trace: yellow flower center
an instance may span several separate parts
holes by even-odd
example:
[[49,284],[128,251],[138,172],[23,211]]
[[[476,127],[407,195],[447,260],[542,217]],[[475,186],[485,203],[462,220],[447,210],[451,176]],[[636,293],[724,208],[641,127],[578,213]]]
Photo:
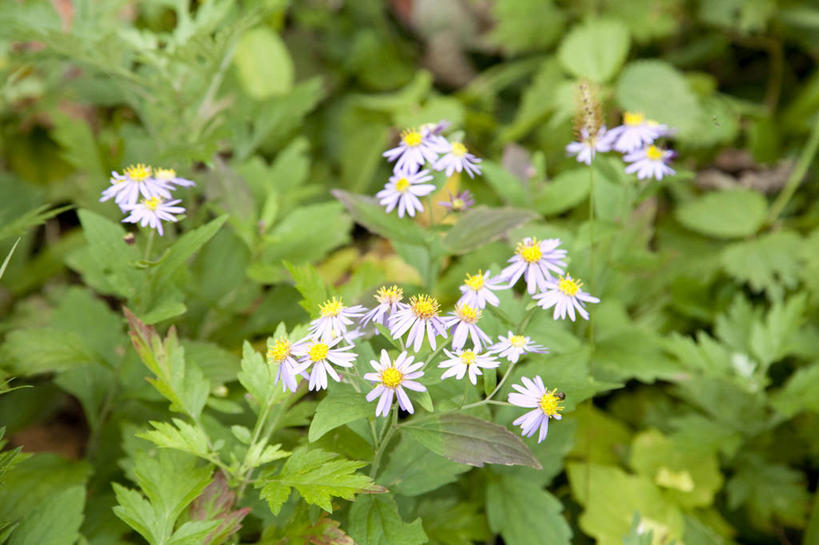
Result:
[[410,300],[411,309],[415,316],[423,320],[427,320],[433,317],[437,316],[440,305],[436,299],[428,295],[422,295],[418,296],[413,296]]
[[269,347],[268,354],[269,359],[277,363],[282,361],[289,356],[291,346],[289,340],[285,338],[279,338]]
[[153,197],[153,198],[143,200],[142,203],[143,201],[144,206],[151,210],[156,210],[161,203],[161,199],[157,197]]
[[519,242],[516,248],[516,253],[522,257],[527,263],[537,263],[542,257],[542,252],[537,239],[533,238],[530,243]]
[[168,180],[172,179],[176,177],[176,173],[174,169],[157,168],[154,172],[155,177],[159,179]]
[[136,165],[132,165],[126,168],[124,171],[125,176],[131,180],[139,182],[143,181],[151,176],[151,167],[141,163]]
[[393,367],[387,367],[382,371],[381,376],[382,384],[386,387],[391,388],[395,388],[401,384],[403,377],[402,373],[397,369]]
[[569,296],[575,296],[583,285],[582,281],[578,279],[573,279],[569,274],[565,277],[561,276],[558,285],[558,289],[563,293]]
[[459,142],[453,142],[451,145],[451,153],[457,157],[463,157],[467,152],[466,146]]
[[316,343],[309,349],[308,354],[310,358],[314,363],[325,359],[328,354],[329,350],[328,345],[323,343]]
[[468,366],[474,364],[476,360],[476,353],[472,350],[464,350],[460,356],[461,361]]
[[404,144],[409,147],[416,147],[421,144],[422,140],[422,136],[420,132],[414,129],[409,129],[401,132],[401,138]]
[[395,186],[396,190],[402,193],[406,193],[411,186],[410,182],[405,178],[402,177],[397,181]]
[[479,319],[481,315],[481,311],[470,306],[465,304],[461,304],[456,306],[456,315],[464,322],[471,323],[475,323]]
[[463,199],[459,198],[456,198],[452,200],[452,209],[457,211],[458,210],[463,210],[466,206],[466,204]]
[[341,298],[334,297],[331,299],[326,301],[320,305],[320,311],[321,317],[331,317],[338,316],[340,312],[344,309],[344,306]]
[[556,389],[552,389],[551,391],[547,391],[542,397],[539,403],[539,406],[545,415],[552,417],[560,413],[564,408],[560,405],[561,399],[556,394]]
[[629,111],[623,113],[623,123],[628,126],[636,126],[640,125],[644,122],[645,118],[644,113],[634,112],[627,112]]
[[467,274],[464,283],[465,285],[473,290],[477,291],[484,287],[484,277],[480,269],[477,274],[473,275]]
[[524,336],[518,335],[514,335],[509,338],[509,341],[511,345],[516,347],[521,348],[524,346],[526,341]]
[[378,302],[382,304],[390,303],[391,304],[399,302],[403,299],[403,290],[396,285],[394,285],[388,288],[382,287],[377,290],[375,297]]
[[646,157],[651,160],[657,161],[663,159],[663,151],[659,148],[651,144],[646,151]]

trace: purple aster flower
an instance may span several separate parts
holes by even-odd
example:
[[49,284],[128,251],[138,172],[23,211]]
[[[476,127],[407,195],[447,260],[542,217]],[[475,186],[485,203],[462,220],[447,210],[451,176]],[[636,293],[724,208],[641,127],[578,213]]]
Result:
[[532,297],[542,309],[555,308],[553,318],[565,319],[567,313],[572,321],[575,321],[575,309],[584,319],[589,320],[589,315],[584,306],[584,302],[593,303],[599,303],[599,299],[581,290],[583,283],[578,279],[574,279],[569,275],[561,276],[559,280],[548,280],[545,291]]
[[414,380],[421,377],[425,373],[420,369],[424,366],[424,362],[413,363],[413,357],[402,351],[393,363],[386,350],[381,350],[380,361],[373,360],[369,362],[376,372],[364,374],[364,379],[377,383],[373,390],[367,394],[366,398],[369,403],[376,398],[380,398],[376,408],[376,416],[388,416],[393,402],[393,398],[397,397],[400,408],[412,414],[414,410],[412,403],[403,388],[421,392],[426,391],[426,387]]
[[568,251],[556,248],[561,244],[560,239],[548,239],[541,241],[531,237],[527,237],[517,244],[515,255],[507,261],[511,263],[501,272],[500,277],[505,281],[509,281],[509,287],[513,286],[521,277],[525,276],[528,293],[533,294],[538,290],[546,289],[546,281],[552,279],[552,272],[559,274],[564,272],[563,268],[567,264],[563,261]]
[[509,393],[508,398],[509,403],[516,406],[533,409],[515,420],[513,425],[522,427],[521,434],[525,437],[530,437],[539,429],[538,443],[542,442],[547,436],[549,419],[562,420],[561,412],[564,408],[560,405],[565,395],[555,389],[547,390],[540,376],[535,376],[534,381],[526,377],[522,377],[523,386],[514,384],[513,389],[517,391]]
[[625,172],[630,174],[635,172],[640,180],[647,178],[654,178],[661,181],[664,176],[674,174],[675,170],[668,166],[667,162],[673,158],[674,152],[670,150],[665,150],[653,145],[651,145],[645,148],[635,151],[626,155],[623,159],[630,164],[626,167]]

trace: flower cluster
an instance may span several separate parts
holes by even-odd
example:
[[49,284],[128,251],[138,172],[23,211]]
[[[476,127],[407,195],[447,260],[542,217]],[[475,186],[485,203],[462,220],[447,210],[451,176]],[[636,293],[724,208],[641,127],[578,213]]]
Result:
[[[388,213],[396,209],[400,218],[406,214],[412,217],[425,210],[419,198],[431,194],[437,187],[429,181],[433,180],[430,170],[443,171],[448,178],[456,172],[465,172],[471,177],[481,173],[479,164],[481,159],[470,153],[461,141],[450,141],[441,134],[448,127],[448,123],[441,121],[437,125],[428,124],[418,128],[407,129],[402,132],[398,146],[385,152],[383,156],[390,162],[394,162],[392,175],[383,189],[376,194],[378,200]],[[474,202],[467,191],[457,196],[451,196],[450,201],[442,204],[454,212],[468,209]]]
[[122,174],[111,172],[110,186],[102,191],[101,202],[113,199],[123,212],[129,214],[121,221],[129,223],[138,223],[144,227],[148,226],[156,230],[160,235],[164,234],[162,221],[178,222],[178,215],[185,212],[185,208],[178,206],[180,199],[172,199],[171,192],[178,186],[188,187],[196,184],[192,181],[178,176],[173,169],[155,168],[142,164],[126,167]]
[[623,154],[623,159],[628,164],[625,169],[625,173],[635,173],[640,180],[651,178],[659,180],[675,172],[668,164],[675,155],[673,151],[657,146],[655,142],[662,138],[672,136],[676,132],[668,126],[646,118],[643,113],[626,111],[621,125],[609,130],[602,123],[599,103],[587,82],[578,86],[578,106],[575,118],[578,140],[567,145],[566,151],[580,162],[590,165],[596,153],[605,153],[613,150]]

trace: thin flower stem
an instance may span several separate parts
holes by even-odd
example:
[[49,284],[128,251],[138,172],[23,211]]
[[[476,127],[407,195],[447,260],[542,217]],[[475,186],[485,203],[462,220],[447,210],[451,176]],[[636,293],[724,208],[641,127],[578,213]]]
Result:
[[391,416],[389,424],[385,426],[385,430],[379,443],[376,449],[370,471],[370,477],[374,479],[376,476],[380,465],[381,459],[389,443],[397,428],[398,407],[396,405],[391,412]]
[[522,334],[533,316],[538,307],[534,305],[528,312],[517,327],[516,334]]
[[451,344],[452,340],[452,336],[450,336],[440,345],[425,359],[423,369],[424,371],[429,364],[436,356],[440,354],[441,351]]
[[268,403],[264,408],[257,419],[254,428],[245,458],[242,464],[242,470],[246,471],[241,485],[237,493],[237,501],[241,499],[245,489],[251,478],[254,468],[247,468],[248,457],[254,446],[258,440],[264,427],[264,425],[274,404]]
[[804,177],[819,147],[819,118],[818,118],[812,129],[811,135],[804,147],[797,163],[787,180],[784,188],[779,194],[770,209],[767,221],[768,226],[774,224],[790,200]]
[[156,231],[152,228],[149,233],[148,238],[145,249],[144,257],[143,259],[147,261],[150,260],[151,252],[155,236]]
[[[589,211],[589,234],[590,238],[589,247],[589,284],[596,286],[594,274],[595,268],[595,214],[594,197],[595,193],[594,180],[594,170],[591,162],[589,166],[590,184]],[[594,335],[593,316],[590,315],[589,322],[589,337],[590,345],[594,348]]]
[[514,367],[515,363],[510,363],[509,367],[499,383],[498,383],[493,391],[483,400],[463,406],[459,409],[463,410],[479,406],[490,403],[492,399],[501,389],[508,378],[511,374],[511,372]]

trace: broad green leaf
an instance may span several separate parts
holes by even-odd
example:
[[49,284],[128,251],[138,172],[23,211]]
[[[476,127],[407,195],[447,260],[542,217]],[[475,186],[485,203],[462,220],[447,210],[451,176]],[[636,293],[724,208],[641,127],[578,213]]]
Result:
[[571,543],[572,531],[562,514],[563,507],[559,501],[547,491],[541,488],[538,484],[512,474],[501,474],[489,473],[489,481],[486,491],[487,513],[491,530],[499,532],[507,545],[567,545]]
[[78,214],[88,246],[89,251],[98,271],[102,273],[117,294],[130,299],[135,296],[143,281],[141,272],[133,266],[138,257],[135,248],[125,243],[124,238],[126,232],[122,226],[88,210],[80,210]]
[[93,131],[86,120],[82,118],[70,117],[62,113],[57,113],[51,117],[54,124],[54,130],[52,134],[62,148],[61,156],[79,170],[92,176],[101,178],[107,175],[101,159]]
[[422,519],[423,528],[429,539],[430,545],[472,545],[476,542],[485,542],[491,540],[491,534],[485,516],[481,511],[483,506],[476,503],[468,503],[455,498],[438,499],[434,498],[426,498],[419,504],[418,513]]
[[412,437],[434,452],[456,462],[481,467],[485,464],[522,465],[540,469],[540,463],[518,436],[502,426],[471,416],[459,414],[445,414],[415,423],[407,423],[404,428]]
[[610,417],[607,413],[596,408],[591,404],[581,404],[571,416],[578,422],[574,445],[571,452],[573,456],[595,463],[616,465],[620,460],[618,453],[626,452],[631,442],[631,434],[628,428],[617,419]]
[[150,421],[154,429],[140,433],[136,436],[150,441],[162,448],[171,448],[192,454],[199,457],[207,459],[209,454],[208,438],[205,432],[197,426],[189,424],[182,420],[173,417],[172,423]]
[[781,299],[785,291],[796,287],[802,267],[800,256],[804,245],[800,236],[792,231],[779,231],[765,234],[751,240],[736,242],[726,247],[721,256],[721,263],[726,272],[739,282],[746,282],[754,292],[765,291],[771,300]]
[[694,94],[684,76],[668,63],[658,60],[640,60],[629,63],[623,70],[617,82],[616,91],[617,102],[625,110],[644,113],[646,117],[679,129],[680,136],[692,139],[696,139],[696,134],[704,120],[704,114]]
[[620,21],[616,19],[591,19],[575,27],[565,36],[558,49],[557,57],[564,69],[578,78],[585,78],[598,83],[603,83],[614,77],[627,57],[629,48],[629,33],[627,27]]
[[213,540],[207,539],[220,525],[224,524],[224,520],[218,519],[217,520],[199,521],[188,521],[181,525],[173,534],[167,543],[170,545],[200,545],[211,542]]
[[345,424],[374,415],[374,407],[366,401],[364,393],[355,392],[352,388],[340,384],[329,390],[327,396],[319,402],[312,420],[308,434],[308,440],[312,442],[316,441],[329,431]]
[[491,41],[510,55],[534,51],[543,51],[549,48],[558,38],[567,18],[564,11],[560,9],[550,0],[499,0],[492,4],[492,12],[496,23],[490,35]]
[[257,486],[261,488],[260,495],[268,504],[273,513],[277,514],[291,493],[291,489],[295,488],[306,502],[320,507],[328,512],[333,512],[331,498],[335,496],[350,500],[358,493],[370,490],[374,484],[370,478],[355,471],[367,463],[340,458],[337,454],[318,449],[309,450],[302,448],[293,453],[278,474],[267,473],[262,476]]
[[312,205],[303,205],[295,209],[278,224],[272,230],[265,238],[265,249],[262,253],[262,259],[266,262],[278,264],[283,259],[299,264],[318,261],[325,257],[328,252],[348,242],[352,222],[339,202],[326,202]]
[[722,477],[715,452],[694,451],[655,430],[647,430],[637,435],[632,443],[630,465],[639,474],[653,481],[655,485],[665,490],[667,495],[681,505],[691,508],[696,507],[706,507],[712,504],[715,495],[722,485]]
[[176,272],[186,264],[187,260],[212,238],[225,222],[229,216],[223,215],[197,228],[187,232],[178,239],[170,248],[167,256],[155,270],[153,280],[154,285],[159,287],[171,281]]
[[588,168],[576,168],[563,171],[553,179],[548,181],[544,189],[534,200],[533,206],[542,214],[546,215],[559,214],[572,208],[585,200],[589,193],[590,181],[590,172]]
[[466,254],[504,236],[510,230],[518,227],[535,218],[536,214],[529,210],[513,208],[489,208],[481,205],[467,212],[459,218],[457,222],[445,236],[443,240],[444,247],[450,252],[456,254]]
[[390,451],[389,460],[377,478],[378,482],[394,493],[409,496],[415,496],[429,492],[457,480],[460,474],[470,470],[469,466],[451,461],[435,453],[417,441],[408,436],[404,435],[397,446]]
[[406,523],[399,515],[395,502],[391,496],[384,494],[361,495],[353,504],[350,510],[348,518],[348,532],[358,545],[420,545],[427,542],[427,537],[423,529],[421,519],[417,519],[410,523]]
[[420,226],[413,222],[411,218],[399,218],[394,210],[390,215],[386,213],[384,208],[378,205],[375,200],[369,197],[354,194],[339,190],[333,190],[332,194],[343,203],[355,221],[365,227],[372,232],[395,241],[418,245],[423,245],[427,243],[430,234]]
[[234,62],[238,69],[239,80],[247,94],[257,100],[263,100],[275,95],[280,95],[286,93],[292,89],[294,78],[294,71],[293,62],[284,43],[278,35],[267,27],[258,27],[244,32],[236,47]]
[[622,545],[622,538],[629,532],[634,515],[638,512],[644,525],[654,530],[655,536],[668,542],[674,539],[679,540],[683,532],[683,517],[677,507],[665,497],[659,489],[647,478],[627,474],[617,467],[584,463],[570,463],[567,468],[573,496],[585,509],[579,519],[580,527],[587,534],[595,538],[600,545]]
[[498,196],[507,203],[514,206],[525,206],[529,200],[527,193],[524,187],[524,181],[508,171],[503,166],[488,160],[484,160],[481,164],[483,178],[493,189]]
[[675,216],[679,222],[692,231],[708,236],[727,239],[745,237],[753,234],[763,225],[768,207],[765,198],[758,192],[748,189],[735,189],[708,193],[694,200],[683,203],[675,210]]
[[85,503],[85,489],[81,486],[72,486],[47,497],[32,511],[23,518],[9,540],[8,545],[73,545],[79,537],[79,529],[83,519],[83,511]]
[[14,372],[23,375],[32,375],[45,372],[65,370],[97,362],[99,358],[86,346],[82,336],[76,333],[52,328],[37,328],[33,329],[23,329],[9,333],[3,350],[15,361]]
[[253,349],[249,342],[245,341],[243,344],[243,354],[241,364],[241,370],[238,374],[238,380],[256,401],[260,407],[265,407],[271,404],[276,394],[278,386],[274,384],[274,376],[273,371],[263,356]]

